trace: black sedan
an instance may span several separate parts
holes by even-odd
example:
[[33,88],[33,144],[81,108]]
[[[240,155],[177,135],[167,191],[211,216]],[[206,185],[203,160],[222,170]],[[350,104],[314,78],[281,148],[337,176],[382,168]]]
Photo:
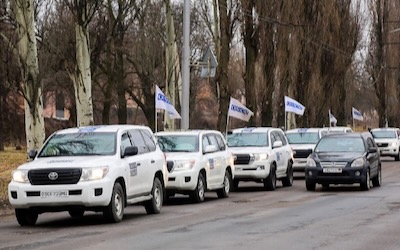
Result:
[[362,190],[369,190],[371,181],[373,186],[376,187],[381,185],[381,165],[380,156],[375,142],[372,136],[368,131],[361,133],[352,133],[327,135],[321,138],[316,146],[314,151],[307,159],[307,163],[305,169],[305,180],[307,191],[314,191],[317,183],[326,188],[331,184],[350,184],[359,183]]

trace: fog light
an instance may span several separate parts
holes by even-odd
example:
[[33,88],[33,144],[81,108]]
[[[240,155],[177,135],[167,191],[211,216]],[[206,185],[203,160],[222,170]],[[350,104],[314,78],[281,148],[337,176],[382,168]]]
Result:
[[264,170],[265,168],[265,166],[261,165],[257,166],[257,169],[260,170]]
[[309,171],[308,174],[310,176],[312,176],[312,171]]
[[13,199],[17,199],[17,192],[15,191],[11,191],[11,196]]
[[355,176],[360,176],[360,172],[358,171],[356,171],[355,174]]
[[103,189],[101,188],[97,188],[93,191],[95,191],[94,194],[95,192],[95,196],[99,196],[102,195],[103,191]]
[[189,176],[190,177],[185,177],[185,181],[186,183],[191,181],[191,177]]

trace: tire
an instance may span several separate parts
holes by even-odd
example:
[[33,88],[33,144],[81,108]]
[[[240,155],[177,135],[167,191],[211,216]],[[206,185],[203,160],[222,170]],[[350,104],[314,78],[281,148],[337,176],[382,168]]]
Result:
[[229,193],[231,188],[232,178],[230,172],[226,170],[225,173],[223,184],[223,188],[217,190],[217,196],[220,198],[225,198],[229,196]]
[[264,189],[268,191],[272,191],[276,189],[276,172],[274,164],[273,166],[272,164],[270,168],[270,172],[269,174],[264,180]]
[[306,181],[306,187],[307,191],[315,191],[316,187],[316,183],[308,181]]
[[15,209],[15,213],[17,220],[21,227],[22,226],[33,226],[36,224],[38,217],[38,213],[35,212],[29,209]]
[[285,187],[292,186],[293,184],[293,173],[292,162],[289,161],[288,163],[287,170],[287,176],[282,179],[282,185]]
[[360,184],[361,189],[366,191],[370,189],[370,173],[368,168],[365,175],[365,177]]
[[109,221],[113,223],[116,223],[121,221],[123,217],[124,213],[125,201],[125,197],[123,189],[120,183],[116,182],[114,185],[112,194],[111,199],[109,205],[105,208],[103,212],[103,216]]
[[158,177],[154,177],[153,185],[151,193],[152,197],[151,200],[144,202],[144,206],[147,213],[148,214],[159,214],[161,210],[163,202],[163,197],[164,191],[161,182]]
[[83,216],[85,212],[85,210],[81,208],[75,208],[73,209],[72,209],[68,211],[71,217],[75,218],[79,218],[83,217]]
[[395,156],[395,161],[400,161],[400,148],[399,151],[398,155]]
[[379,165],[378,170],[377,177],[376,175],[373,179],[372,177],[372,183],[373,187],[377,187],[381,186],[382,180],[381,169],[381,165],[380,167]]
[[190,194],[190,198],[196,203],[200,203],[204,201],[205,195],[205,190],[206,190],[205,186],[206,186],[204,177],[202,173],[200,173],[198,177],[198,181],[195,190]]

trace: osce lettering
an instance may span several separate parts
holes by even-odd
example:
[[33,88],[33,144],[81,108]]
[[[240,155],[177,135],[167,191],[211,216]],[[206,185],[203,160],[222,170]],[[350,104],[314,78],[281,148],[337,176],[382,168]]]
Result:
[[290,106],[297,109],[302,110],[302,106],[301,106],[298,104],[294,103],[290,101],[287,101],[287,106]]
[[358,116],[362,116],[361,112],[360,112],[356,110],[354,110],[354,114],[356,114]]
[[169,104],[171,104],[171,103],[166,96],[160,93],[159,92],[157,99],[158,100],[160,100]]
[[231,110],[247,115],[249,114],[249,111],[240,107],[239,107],[235,105],[231,105]]

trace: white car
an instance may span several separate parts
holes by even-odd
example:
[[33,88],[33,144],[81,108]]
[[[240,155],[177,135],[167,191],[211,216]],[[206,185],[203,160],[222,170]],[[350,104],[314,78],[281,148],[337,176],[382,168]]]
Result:
[[400,161],[400,129],[398,128],[376,128],[370,130],[371,134],[372,134],[380,152],[381,157],[382,156],[389,156],[394,157],[396,161]]
[[329,134],[338,133],[349,133],[353,132],[352,128],[344,126],[336,126],[332,127],[327,127],[323,129],[326,129]]
[[275,190],[277,180],[281,180],[284,186],[292,186],[293,182],[293,171],[292,167],[293,161],[292,150],[282,129],[276,128],[258,127],[256,128],[242,128],[229,131],[227,137],[228,146],[235,156],[235,171],[234,188],[238,187],[240,181],[250,181],[263,182],[265,190]]
[[57,131],[48,138],[39,152],[30,152],[30,156],[33,160],[18,167],[12,174],[12,180],[8,186],[9,201],[15,209],[16,218],[21,226],[35,224],[40,213],[47,212],[68,211],[72,217],[81,217],[86,210],[100,212],[111,222],[118,222],[122,220],[125,206],[129,204],[143,203],[148,214],[159,213],[162,208],[164,189],[167,178],[167,170],[165,156],[160,149],[150,128],[144,126],[124,125],[107,125],[73,128]]
[[219,198],[228,197],[234,175],[233,156],[227,148],[223,135],[219,131],[209,130],[195,130],[191,131],[159,132],[156,134],[160,146],[162,150],[166,155],[169,174],[166,186],[167,192],[167,197],[173,197],[175,193],[188,194],[193,201],[198,203],[204,201],[205,191],[216,191]]
[[326,128],[301,128],[288,130],[285,133],[289,143],[292,148],[294,161],[293,162],[293,171],[299,171],[303,172],[306,165],[308,156],[312,153],[317,143],[321,137],[328,133]]

